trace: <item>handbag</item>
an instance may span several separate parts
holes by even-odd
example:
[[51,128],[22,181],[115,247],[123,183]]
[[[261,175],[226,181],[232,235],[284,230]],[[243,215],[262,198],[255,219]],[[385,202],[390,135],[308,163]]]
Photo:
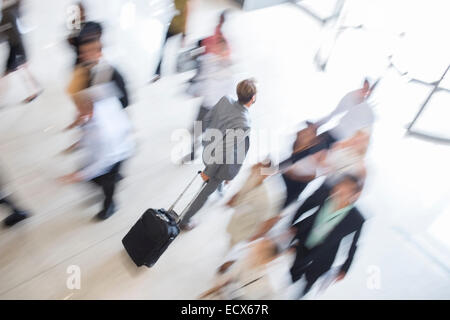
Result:
[[199,64],[198,57],[203,54],[204,50],[204,47],[191,47],[191,48],[184,50],[179,53],[177,58],[176,69],[178,73],[188,72],[189,71],[196,70],[199,68]]

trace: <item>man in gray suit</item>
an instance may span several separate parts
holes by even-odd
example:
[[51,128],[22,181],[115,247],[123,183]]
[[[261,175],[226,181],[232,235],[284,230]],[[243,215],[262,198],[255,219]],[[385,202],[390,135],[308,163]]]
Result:
[[237,91],[238,100],[236,101],[229,97],[225,96],[210,110],[203,120],[202,124],[206,129],[203,138],[203,161],[206,167],[201,174],[203,180],[208,182],[205,187],[187,210],[181,222],[180,227],[183,230],[190,230],[195,226],[189,221],[202,207],[210,195],[215,191],[226,181],[232,180],[238,173],[247,154],[249,147],[250,121],[248,110],[256,101],[256,85],[254,80],[247,79],[240,82],[237,86]]

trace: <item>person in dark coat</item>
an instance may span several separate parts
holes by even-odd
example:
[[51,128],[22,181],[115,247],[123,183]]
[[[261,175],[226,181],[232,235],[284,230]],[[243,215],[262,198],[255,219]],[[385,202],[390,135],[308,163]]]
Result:
[[[302,296],[308,292],[319,278],[331,269],[342,239],[349,235],[353,234],[353,239],[345,263],[341,266],[336,280],[343,279],[351,266],[365,219],[354,205],[360,194],[362,186],[358,178],[350,175],[344,175],[331,188],[325,183],[303,203],[296,213],[292,222],[296,232],[294,239],[296,251],[296,258],[290,270],[293,282],[298,281],[304,274],[306,281]],[[319,207],[313,214],[296,223],[303,214],[315,207]]]

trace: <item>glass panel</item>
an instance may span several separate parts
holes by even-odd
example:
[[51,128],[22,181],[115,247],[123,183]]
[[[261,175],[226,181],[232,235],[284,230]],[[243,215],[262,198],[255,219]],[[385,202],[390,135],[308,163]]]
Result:
[[450,211],[448,211],[443,214],[440,215],[433,223],[427,231],[430,236],[441,244],[445,246],[446,248],[450,250],[450,233],[447,231],[450,230]]
[[[450,90],[450,71],[448,71],[446,75],[442,81],[441,80],[440,87],[443,88]],[[449,62],[450,64],[450,61]]]
[[322,18],[326,18],[333,14],[336,3],[340,0],[324,0],[320,1],[310,0],[305,0],[303,1],[297,1],[297,3],[306,8],[310,10]]
[[449,124],[450,114],[450,94],[447,92],[441,91],[435,93],[427,105],[425,109],[411,130],[420,132],[447,139],[450,139],[450,128]]

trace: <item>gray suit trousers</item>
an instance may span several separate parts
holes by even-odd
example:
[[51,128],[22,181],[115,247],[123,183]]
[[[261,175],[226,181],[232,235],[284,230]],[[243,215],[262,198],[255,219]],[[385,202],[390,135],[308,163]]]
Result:
[[187,210],[182,219],[180,224],[183,226],[187,225],[192,217],[201,209],[207,200],[210,195],[215,192],[218,188],[224,181],[213,177],[210,177],[209,181],[201,192]]

